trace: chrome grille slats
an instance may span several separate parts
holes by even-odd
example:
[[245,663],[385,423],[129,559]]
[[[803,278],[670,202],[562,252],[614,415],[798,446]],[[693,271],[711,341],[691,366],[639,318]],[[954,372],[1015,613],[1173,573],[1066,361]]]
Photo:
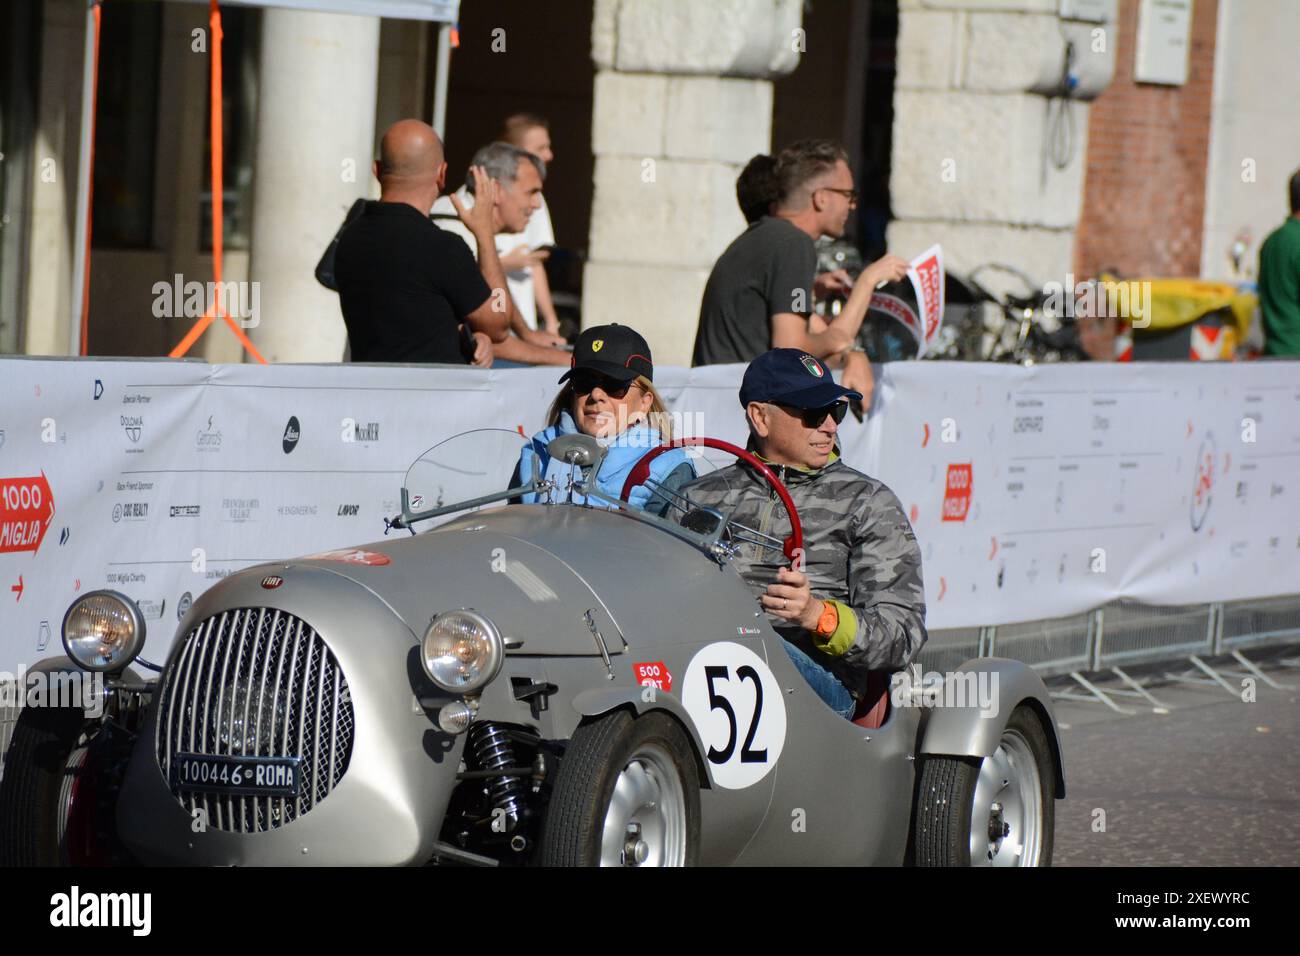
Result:
[[[179,803],[190,813],[203,807],[209,827],[230,832],[257,833],[283,826],[312,809],[335,788],[348,768],[353,738],[354,714],[345,678],[332,652],[311,626],[293,614],[273,608],[235,608],[212,616],[194,626],[164,677],[159,694],[159,724],[154,738],[158,763]],[[172,778],[177,752],[206,756],[298,758],[300,790],[295,798],[182,790]]]
[[321,761],[319,757],[321,753],[322,710],[325,697],[325,688],[327,668],[323,659],[318,669],[318,678],[317,691],[315,695],[315,710],[313,722],[314,730],[314,738],[312,752],[318,758],[313,760],[311,793],[313,800],[319,799],[324,795],[319,793],[318,783]]
[[[284,629],[280,610],[276,610],[270,628],[270,634],[265,643],[265,648],[261,658],[262,666],[260,679],[258,683],[257,706],[254,718],[253,739],[253,753],[257,756],[263,756],[261,734],[263,709],[265,701],[266,681],[275,650],[281,646],[280,638]],[[269,805],[264,812],[262,800],[269,804],[269,798],[258,798],[254,797],[254,827],[260,827],[269,811]],[[258,649],[262,649],[263,645],[259,639]],[[245,720],[247,723],[247,710]]]

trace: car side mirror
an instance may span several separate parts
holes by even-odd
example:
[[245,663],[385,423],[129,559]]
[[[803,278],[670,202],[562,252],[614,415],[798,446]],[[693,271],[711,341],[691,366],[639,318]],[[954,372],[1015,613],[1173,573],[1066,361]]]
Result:
[[604,450],[594,437],[579,433],[559,436],[551,441],[548,446],[548,454],[553,458],[586,469],[596,465],[604,458]]

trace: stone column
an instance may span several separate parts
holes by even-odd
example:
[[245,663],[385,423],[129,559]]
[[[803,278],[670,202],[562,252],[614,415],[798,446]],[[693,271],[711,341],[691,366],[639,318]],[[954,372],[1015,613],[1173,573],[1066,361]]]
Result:
[[269,362],[340,361],[346,336],[337,294],[322,287],[314,278],[314,267],[353,201],[367,192],[372,175],[380,19],[372,17],[302,12],[268,8],[263,12],[250,279],[259,284],[260,319],[247,334]]
[[632,326],[646,337],[659,365],[689,365],[703,289],[713,262],[745,225],[735,199],[735,177],[751,156],[771,148],[772,77],[792,71],[799,62],[801,7],[798,0],[596,0],[593,21],[593,56],[597,69],[594,94],[593,147],[596,162],[588,261],[584,272],[583,321],[586,326],[615,322]]
[[[1001,262],[1018,267],[1038,282],[1063,281],[1072,266],[1075,229],[1079,219],[1087,148],[1088,102],[1108,85],[1114,68],[1115,0],[997,0],[900,0],[890,198],[895,218],[888,230],[889,251],[910,258],[937,242],[943,245],[947,269],[962,275],[987,262]],[[1060,100],[1043,95],[1057,90],[1065,70],[1067,41],[1073,43],[1074,93],[1063,116]],[[1076,20],[1059,17],[1059,9],[1096,20]],[[996,286],[1002,275],[980,276]]]

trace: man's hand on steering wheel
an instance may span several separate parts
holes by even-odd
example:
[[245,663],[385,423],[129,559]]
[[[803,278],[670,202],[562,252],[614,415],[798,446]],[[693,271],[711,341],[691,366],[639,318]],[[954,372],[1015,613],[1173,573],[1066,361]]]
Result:
[[782,567],[778,569],[778,582],[769,585],[759,599],[762,606],[770,615],[794,623],[808,631],[816,631],[823,609],[823,601],[812,596],[807,573]]

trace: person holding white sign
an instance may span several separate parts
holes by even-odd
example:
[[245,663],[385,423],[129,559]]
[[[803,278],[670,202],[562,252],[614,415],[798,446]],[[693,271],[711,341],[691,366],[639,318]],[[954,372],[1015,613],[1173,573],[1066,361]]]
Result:
[[888,254],[864,270],[840,313],[828,323],[812,313],[816,264],[815,240],[823,236],[841,237],[858,198],[843,147],[826,140],[807,140],[794,143],[777,154],[772,172],[777,196],[771,215],[763,215],[739,236],[715,263],[703,295],[692,365],[749,362],[771,348],[798,348],[843,369],[845,384],[869,397],[874,381],[865,354],[855,350],[856,339],[876,284],[901,279],[908,270],[908,262]]

